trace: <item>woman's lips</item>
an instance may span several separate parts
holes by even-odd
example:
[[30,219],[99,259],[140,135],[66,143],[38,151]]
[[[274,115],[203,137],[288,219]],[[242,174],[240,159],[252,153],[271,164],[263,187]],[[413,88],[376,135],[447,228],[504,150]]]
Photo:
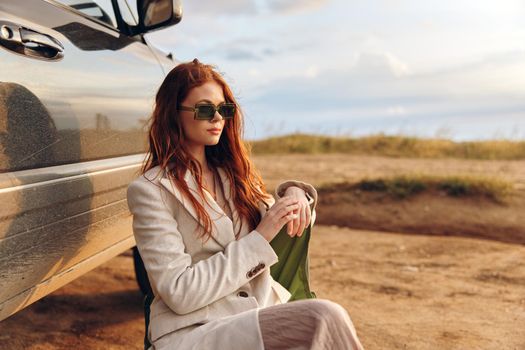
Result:
[[207,131],[211,133],[216,135],[220,134],[221,130],[219,129],[208,129]]

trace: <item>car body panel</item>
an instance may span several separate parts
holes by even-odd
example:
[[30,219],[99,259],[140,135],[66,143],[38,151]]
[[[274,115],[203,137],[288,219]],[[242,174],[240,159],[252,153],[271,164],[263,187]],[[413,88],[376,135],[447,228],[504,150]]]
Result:
[[153,106],[154,96],[168,69],[177,63],[154,51],[141,36],[128,37],[109,27],[46,0],[3,0],[0,6],[0,22],[15,24],[52,38],[63,46],[63,57],[50,59],[20,54],[0,45],[0,170],[0,302],[0,321],[134,245],[130,214],[126,204],[126,187],[137,174],[145,155],[147,142],[145,125]]

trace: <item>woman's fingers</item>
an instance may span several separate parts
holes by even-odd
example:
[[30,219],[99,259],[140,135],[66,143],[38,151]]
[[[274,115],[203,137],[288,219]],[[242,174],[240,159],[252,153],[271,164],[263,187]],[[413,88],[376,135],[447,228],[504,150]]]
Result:
[[298,211],[297,216],[291,223],[292,227],[289,232],[291,231],[292,232],[291,236],[293,237],[294,235],[301,236],[303,231],[305,227],[305,212],[304,207],[300,207]]
[[289,213],[282,217],[280,220],[279,224],[281,228],[286,224],[292,222],[292,218],[293,220],[296,214],[292,214],[294,213],[290,212]]
[[310,209],[308,205],[302,205],[301,200],[294,197],[282,197],[274,206],[276,210],[275,214],[276,214],[280,221],[287,225],[287,233],[292,237],[297,236],[301,237],[305,229],[310,224],[311,214]]
[[[295,220],[292,220],[287,223],[287,233],[288,235],[293,237],[293,233],[294,223]],[[295,215],[297,215],[296,213]]]
[[284,200],[276,205],[276,209],[279,213],[283,213],[283,214],[296,209],[300,206],[299,201],[299,200],[291,198],[288,200]]
[[296,213],[296,217],[291,221],[289,222],[288,233],[292,237],[298,234],[298,227],[300,227],[300,225],[301,211],[299,210],[293,212]]
[[284,197],[280,199],[269,209],[272,210],[276,210],[278,211],[288,206],[293,205],[299,203],[299,200],[295,198],[291,197]]
[[297,233],[299,237],[303,235],[304,230],[306,227],[308,207],[306,206],[304,206],[301,211],[302,213],[300,216],[300,221],[299,228]]
[[271,209],[275,209],[275,213],[278,219],[281,220],[285,219],[286,221],[285,222],[292,219],[295,210],[300,207],[300,205],[297,200],[292,199],[290,200],[281,202],[274,208]]
[[284,197],[280,199],[279,216],[283,222],[283,224],[287,224],[287,233],[292,237],[297,236],[301,237],[305,229],[310,225],[311,219],[311,213],[310,208],[308,204],[303,204],[300,199],[293,197]]
[[283,197],[271,206],[262,218],[260,223],[256,228],[264,237],[267,241],[271,241],[287,222],[293,221],[296,217],[294,211],[300,208],[301,204],[299,199],[292,197],[285,198]]
[[[307,206],[305,208],[305,219],[306,217],[305,224],[305,228],[309,226],[311,221],[311,213],[310,208],[311,207]],[[301,234],[299,235],[302,235],[302,231]]]
[[311,214],[309,205],[300,206],[300,208],[296,211],[297,215],[292,221],[288,222],[288,226],[287,230],[288,234],[292,237],[296,235],[300,237],[303,233],[306,228],[310,225],[311,218]]

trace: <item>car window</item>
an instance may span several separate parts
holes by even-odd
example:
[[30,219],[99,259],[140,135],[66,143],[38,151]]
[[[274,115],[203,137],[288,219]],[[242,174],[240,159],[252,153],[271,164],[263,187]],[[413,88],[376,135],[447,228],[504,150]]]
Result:
[[118,5],[122,16],[124,21],[128,24],[134,26],[138,24],[137,4],[136,0],[117,0]]
[[117,24],[113,7],[111,0],[54,0],[62,4],[73,8],[76,10],[105,23],[113,27],[117,28]]

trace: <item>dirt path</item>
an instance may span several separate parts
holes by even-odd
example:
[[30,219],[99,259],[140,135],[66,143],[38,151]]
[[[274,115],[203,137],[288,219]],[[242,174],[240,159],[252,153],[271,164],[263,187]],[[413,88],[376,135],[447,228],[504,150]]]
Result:
[[367,349],[525,349],[525,284],[525,247],[517,245],[466,238],[449,237],[415,236],[354,230],[323,226],[318,226],[311,250],[313,288],[322,296],[338,301],[348,310]]
[[[450,237],[420,236],[354,230],[318,225],[314,232],[311,248],[311,270],[312,288],[320,297],[333,300],[343,305],[349,312],[366,349],[525,349],[525,275],[525,246],[466,238]],[[126,253],[112,260],[22,311],[0,323],[0,342],[5,349],[142,349],[143,319],[140,295],[135,284],[131,255]]]

